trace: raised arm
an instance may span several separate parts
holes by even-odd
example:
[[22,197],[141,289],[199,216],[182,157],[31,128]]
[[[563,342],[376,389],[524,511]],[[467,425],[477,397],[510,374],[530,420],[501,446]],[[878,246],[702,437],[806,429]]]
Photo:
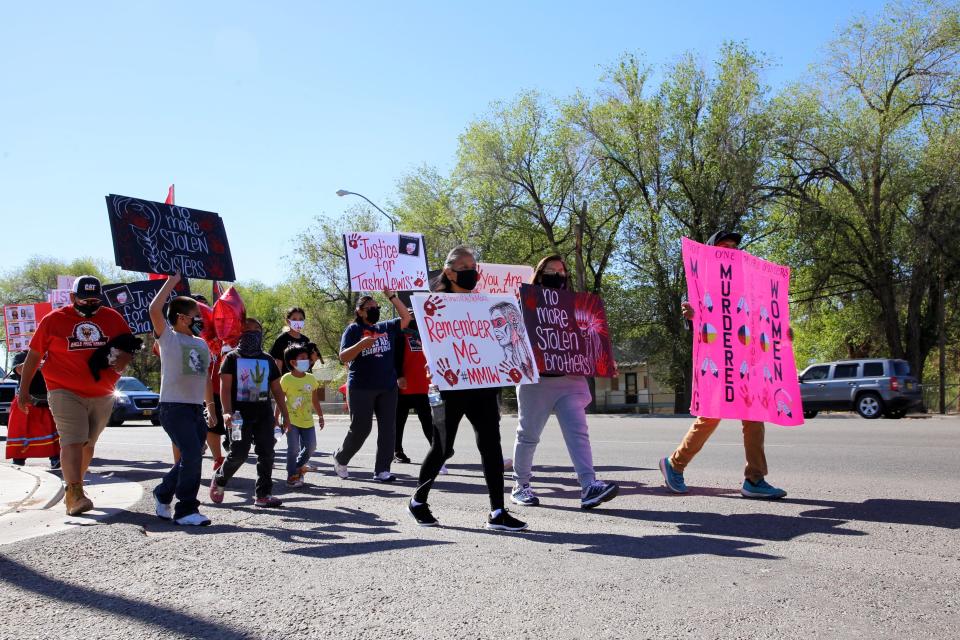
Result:
[[176,274],[167,278],[160,290],[151,302],[149,308],[149,313],[155,336],[159,338],[166,329],[167,325],[166,319],[163,314],[163,307],[171,292],[181,279],[181,275],[178,271]]

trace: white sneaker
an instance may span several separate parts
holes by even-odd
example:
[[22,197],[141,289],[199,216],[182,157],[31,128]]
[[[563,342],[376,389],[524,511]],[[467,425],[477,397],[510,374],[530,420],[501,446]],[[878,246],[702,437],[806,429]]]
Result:
[[397,479],[395,475],[387,471],[383,471],[374,475],[374,480],[378,482],[387,483],[393,482]]
[[348,479],[349,477],[348,466],[340,464],[334,459],[333,462],[334,468],[336,475],[343,479]]
[[170,504],[165,504],[159,501],[159,499],[154,495],[155,503],[155,512],[158,517],[165,520],[172,520],[172,508]]
[[207,526],[211,524],[211,520],[199,513],[194,513],[178,519],[174,522],[179,525],[190,526]]
[[443,465],[439,471],[439,474],[442,475],[447,475],[449,472],[446,466],[447,465]]

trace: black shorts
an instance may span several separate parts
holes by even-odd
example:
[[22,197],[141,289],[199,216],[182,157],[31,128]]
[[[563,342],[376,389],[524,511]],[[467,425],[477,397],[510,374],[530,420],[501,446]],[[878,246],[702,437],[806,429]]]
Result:
[[207,428],[208,432],[221,435],[226,435],[225,424],[223,418],[223,411],[219,393],[213,396],[216,415],[216,424],[212,427]]

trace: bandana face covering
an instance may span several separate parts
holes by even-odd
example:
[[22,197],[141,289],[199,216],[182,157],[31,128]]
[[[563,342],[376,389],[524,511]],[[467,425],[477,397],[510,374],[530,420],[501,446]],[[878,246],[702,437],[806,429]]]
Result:
[[238,345],[238,349],[241,355],[250,356],[259,355],[262,351],[262,337],[263,335],[261,331],[246,331],[241,334]]

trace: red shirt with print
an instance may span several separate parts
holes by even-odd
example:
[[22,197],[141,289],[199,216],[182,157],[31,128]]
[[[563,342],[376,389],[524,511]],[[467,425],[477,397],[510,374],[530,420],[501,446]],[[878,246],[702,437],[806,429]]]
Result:
[[406,389],[402,389],[398,392],[405,395],[428,394],[428,385],[426,373],[426,359],[420,338],[404,334],[404,346],[403,375],[406,379],[407,385]]
[[112,394],[120,374],[109,368],[102,370],[99,381],[95,380],[88,366],[89,359],[95,350],[117,336],[131,333],[128,324],[118,312],[108,307],[103,307],[91,318],[83,317],[70,305],[51,312],[41,320],[30,342],[30,349],[46,355],[43,372],[49,390],[66,389],[82,397],[99,397]]

